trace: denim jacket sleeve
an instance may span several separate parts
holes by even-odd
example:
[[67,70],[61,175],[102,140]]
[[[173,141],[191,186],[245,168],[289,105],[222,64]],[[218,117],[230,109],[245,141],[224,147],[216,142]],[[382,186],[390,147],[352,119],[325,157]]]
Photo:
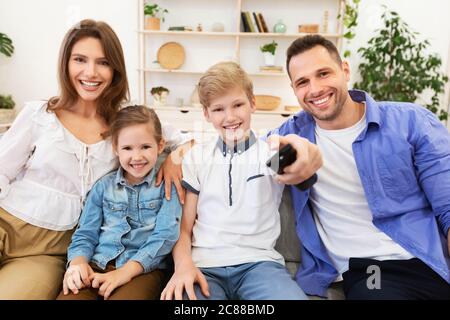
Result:
[[424,110],[421,118],[416,120],[416,126],[413,130],[416,132],[415,157],[415,165],[417,169],[418,178],[423,189],[433,209],[439,225],[445,236],[447,236],[450,225],[450,136],[447,130],[431,112]]
[[[147,241],[131,259],[140,263],[143,266],[145,274],[157,268],[166,256],[171,253],[172,249],[179,237],[180,230],[181,206],[179,202],[176,190],[172,183],[171,198],[168,202],[165,197],[164,191],[162,196],[163,202],[159,210],[157,215],[155,228]],[[160,187],[164,190],[164,183]]]
[[103,220],[103,205],[104,183],[104,179],[100,179],[93,187],[87,196],[86,203],[83,209],[78,226],[72,237],[71,243],[68,249],[68,262],[69,262],[76,257],[80,256],[84,256],[88,262],[90,261],[98,244],[100,230]]

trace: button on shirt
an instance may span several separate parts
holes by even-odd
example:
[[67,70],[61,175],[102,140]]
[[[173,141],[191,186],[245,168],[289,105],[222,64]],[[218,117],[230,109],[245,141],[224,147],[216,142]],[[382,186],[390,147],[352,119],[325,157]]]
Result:
[[[95,182],[101,177],[118,168],[117,158],[113,152],[111,142],[109,138],[95,144],[87,145],[81,142],[64,127],[53,112],[47,112],[47,103],[43,101],[29,102],[18,115],[12,126],[2,137],[0,141],[0,206],[13,215],[35,226],[59,231],[72,229],[77,223],[85,196]],[[191,140],[192,136],[180,134],[179,130],[164,124],[163,129],[163,135],[170,149]]]
[[139,184],[131,186],[126,182],[121,167],[117,172],[113,172],[100,179],[94,186],[89,194],[81,216],[79,225],[74,234],[68,250],[68,261],[79,256],[83,256],[97,265],[104,270],[109,261],[115,260],[115,265],[118,269],[130,260],[138,261],[147,273],[157,268],[164,267],[165,258],[171,251],[179,236],[181,208],[175,188],[172,184],[171,201],[165,200],[164,183],[157,187],[155,185],[155,169]]
[[193,229],[192,244],[192,258],[197,267],[219,267],[259,261],[273,261],[284,264],[284,258],[273,248],[280,233],[280,221],[278,209],[280,203],[283,186],[275,182],[272,176],[273,172],[265,165],[265,161],[270,157],[271,152],[266,142],[256,139],[253,133],[247,141],[230,148],[218,137],[211,142],[194,146],[185,156],[183,163],[183,185],[192,192],[198,195],[197,216]]

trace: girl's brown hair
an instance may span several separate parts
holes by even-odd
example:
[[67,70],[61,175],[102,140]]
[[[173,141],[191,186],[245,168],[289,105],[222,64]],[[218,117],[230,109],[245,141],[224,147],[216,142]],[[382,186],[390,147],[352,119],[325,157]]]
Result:
[[152,127],[153,134],[156,141],[157,141],[159,144],[162,138],[162,133],[161,124],[159,119],[154,110],[142,105],[135,105],[126,107],[118,111],[110,127],[110,132],[112,139],[113,146],[117,146],[118,137],[121,130],[128,127],[135,125],[143,124],[147,124]]
[[110,66],[113,70],[113,78],[109,87],[107,87],[98,100],[97,113],[110,125],[112,119],[117,112],[121,103],[129,98],[129,91],[123,52],[120,42],[117,36],[110,26],[104,22],[86,19],[77,24],[68,31],[61,45],[58,66],[58,74],[60,90],[60,96],[51,98],[48,103],[48,110],[53,111],[60,108],[68,108],[77,101],[78,95],[70,80],[68,65],[73,47],[78,41],[84,38],[91,37],[99,40],[103,48],[105,56]]

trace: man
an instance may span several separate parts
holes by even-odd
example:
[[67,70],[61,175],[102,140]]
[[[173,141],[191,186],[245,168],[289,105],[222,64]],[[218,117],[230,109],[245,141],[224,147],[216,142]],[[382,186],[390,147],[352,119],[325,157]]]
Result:
[[318,171],[318,181],[310,190],[303,192],[291,187],[297,223],[297,232],[302,244],[302,263],[297,274],[298,284],[309,294],[325,296],[327,288],[334,283],[342,280],[346,299],[450,299],[449,253],[450,201],[450,137],[445,127],[425,108],[410,103],[376,102],[366,92],[346,89],[350,74],[349,65],[341,60],[334,44],[319,35],[311,35],[293,41],[287,52],[287,67],[292,87],[303,110],[271,133],[280,135],[297,134],[316,144],[322,153],[324,166]]

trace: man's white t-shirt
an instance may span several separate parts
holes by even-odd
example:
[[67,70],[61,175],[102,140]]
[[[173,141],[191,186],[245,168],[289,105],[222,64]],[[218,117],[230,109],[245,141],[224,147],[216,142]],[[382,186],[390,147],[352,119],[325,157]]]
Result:
[[366,119],[365,114],[361,120],[351,127],[339,130],[325,130],[316,125],[315,134],[317,144],[322,154],[324,166],[317,172],[318,180],[311,190],[310,198],[315,221],[320,236],[336,269],[340,275],[337,280],[341,279],[342,273],[348,270],[349,257],[367,258],[379,260],[388,260],[409,259],[413,256],[376,227],[372,222],[373,217],[367,202],[355,162],[352,146],[353,143],[366,126]]

